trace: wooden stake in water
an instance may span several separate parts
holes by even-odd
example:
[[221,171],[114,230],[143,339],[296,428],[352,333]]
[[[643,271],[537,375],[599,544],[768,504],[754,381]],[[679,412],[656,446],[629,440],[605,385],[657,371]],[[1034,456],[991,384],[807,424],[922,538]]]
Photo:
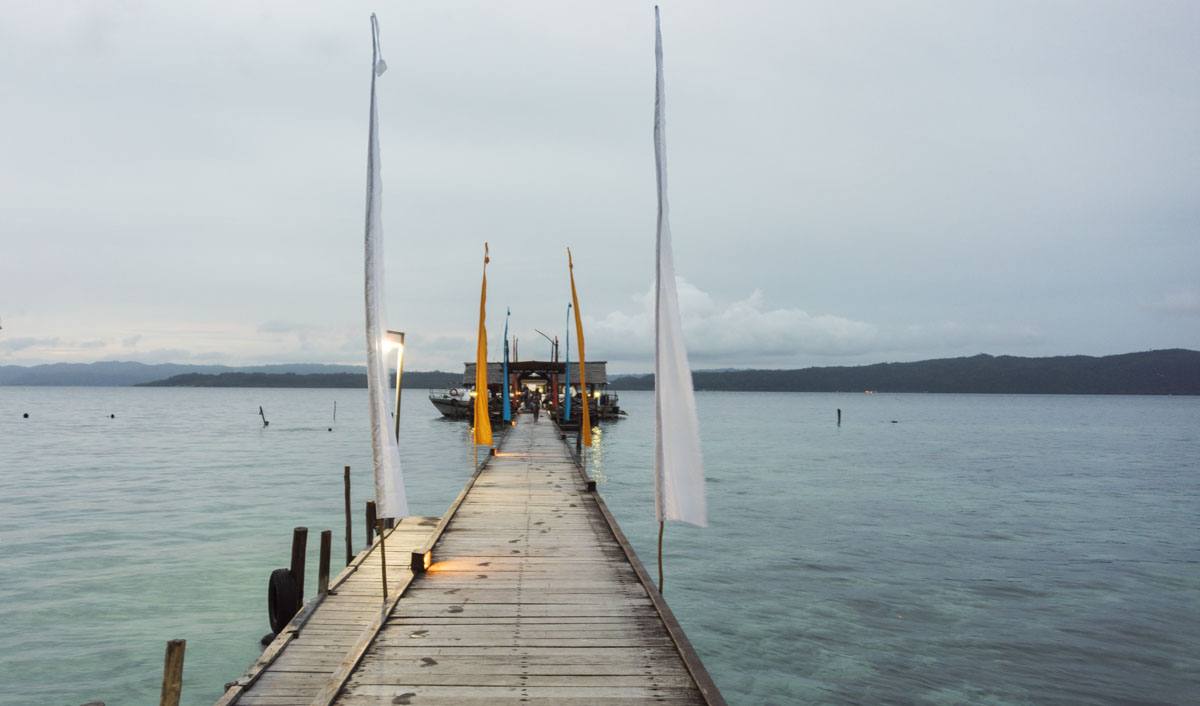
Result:
[[345,524],[345,536],[346,564],[349,565],[352,560],[353,555],[352,550],[352,529],[351,502],[350,466],[344,466],[344,502]]
[[384,528],[382,521],[378,521],[378,529],[381,560],[381,570],[383,590],[383,599],[386,603],[388,596],[388,589],[386,567],[386,556]]
[[163,678],[160,696],[160,706],[179,706],[182,687],[182,678],[186,640],[172,640],[167,643],[164,662]]

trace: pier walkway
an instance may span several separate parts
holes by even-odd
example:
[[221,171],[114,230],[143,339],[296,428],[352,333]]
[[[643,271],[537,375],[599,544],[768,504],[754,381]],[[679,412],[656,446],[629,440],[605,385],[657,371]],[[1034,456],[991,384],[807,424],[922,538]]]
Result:
[[[721,704],[725,703],[599,496],[592,489],[552,422],[524,417],[506,436],[496,456],[476,475],[434,531],[427,517],[400,525],[387,543],[389,581],[396,552],[396,594],[382,606],[379,570],[373,572],[375,584],[351,591],[358,610],[339,609],[328,617],[321,608],[251,685],[231,688],[222,703],[259,704],[569,704]],[[402,541],[418,546],[413,530],[433,530],[432,563],[424,573],[406,573]],[[328,627],[341,620],[356,630],[352,638],[337,635]],[[364,566],[380,561],[372,548],[355,559]]]

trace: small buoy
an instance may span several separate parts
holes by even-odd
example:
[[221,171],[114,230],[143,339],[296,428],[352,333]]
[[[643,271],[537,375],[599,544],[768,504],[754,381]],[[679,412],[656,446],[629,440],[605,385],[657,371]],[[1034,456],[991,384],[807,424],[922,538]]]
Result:
[[896,424],[898,423],[898,420],[891,420],[891,422],[889,423]]
[[23,414],[23,418],[28,419],[30,415],[27,412]]
[[115,414],[110,414],[110,419],[115,419]]
[[332,428],[330,426],[327,430],[327,431],[332,432]]

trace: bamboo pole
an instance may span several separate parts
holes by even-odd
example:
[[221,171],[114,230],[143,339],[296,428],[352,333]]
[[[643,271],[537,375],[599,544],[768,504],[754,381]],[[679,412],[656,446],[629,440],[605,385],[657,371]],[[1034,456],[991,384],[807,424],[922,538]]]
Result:
[[160,706],[179,706],[182,688],[182,677],[186,644],[186,640],[169,640],[166,646],[160,701]]

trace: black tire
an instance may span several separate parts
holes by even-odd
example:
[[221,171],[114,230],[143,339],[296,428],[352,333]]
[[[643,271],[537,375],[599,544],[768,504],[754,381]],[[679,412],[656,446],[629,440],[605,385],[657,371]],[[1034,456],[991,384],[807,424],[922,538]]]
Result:
[[278,635],[300,609],[302,603],[298,584],[290,569],[282,568],[273,571],[270,576],[268,590],[268,608],[271,630]]

